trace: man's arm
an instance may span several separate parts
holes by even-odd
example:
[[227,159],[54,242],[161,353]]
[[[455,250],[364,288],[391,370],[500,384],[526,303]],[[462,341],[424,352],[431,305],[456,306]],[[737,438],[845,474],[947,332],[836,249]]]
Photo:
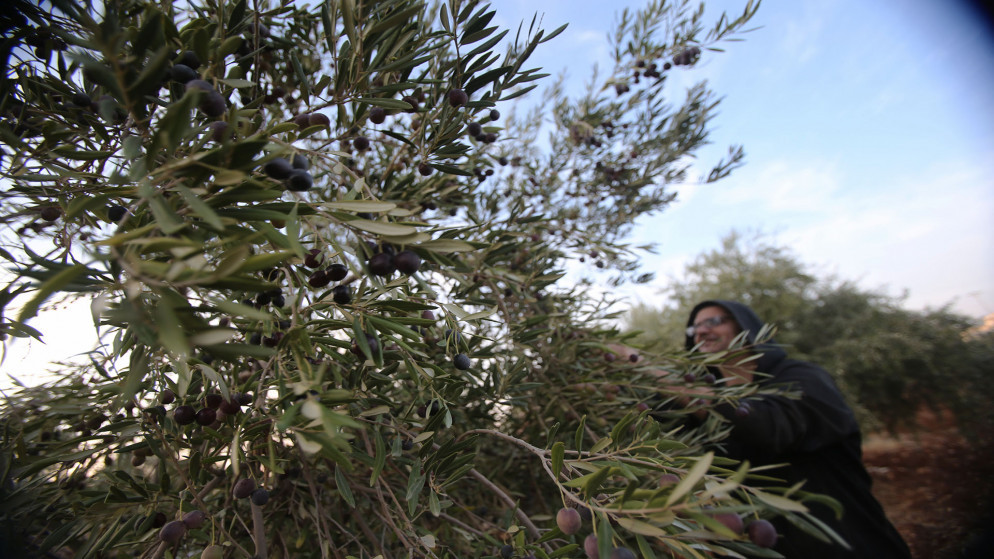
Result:
[[[792,451],[811,451],[842,440],[858,429],[853,412],[826,371],[812,364],[793,360],[785,369],[778,373],[767,386],[782,386],[787,394],[760,394],[743,400],[750,408],[749,414],[743,417],[736,413],[734,408],[726,404],[718,404],[713,409],[733,423],[732,437],[751,451],[760,451],[775,456]],[[791,397],[790,391],[799,397]]]

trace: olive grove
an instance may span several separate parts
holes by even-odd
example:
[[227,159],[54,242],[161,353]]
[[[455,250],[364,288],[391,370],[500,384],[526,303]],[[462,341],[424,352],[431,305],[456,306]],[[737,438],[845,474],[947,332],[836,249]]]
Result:
[[[665,209],[707,135],[719,101],[705,83],[674,92],[668,77],[720,52],[719,45],[744,31],[757,6],[706,24],[702,4],[650,1],[640,11],[622,14],[611,38],[616,67],[574,99],[554,81],[539,104],[510,120],[514,100],[530,94],[545,76],[528,62],[535,49],[549,48],[562,28],[544,31],[533,20],[511,30],[497,28],[492,6],[472,0],[330,0],[296,5],[288,0],[15,2],[2,16],[2,30],[0,252],[10,279],[1,291],[3,335],[42,338],[30,321],[44,307],[78,297],[90,302],[100,339],[84,366],[67,367],[54,382],[4,393],[0,426],[0,517],[3,551],[21,556],[96,557],[643,557],[774,556],[768,536],[749,538],[772,515],[782,515],[832,540],[806,512],[803,488],[756,487],[757,473],[712,453],[729,427],[717,416],[690,430],[681,419],[690,410],[668,410],[669,382],[692,384],[703,363],[679,352],[619,360],[611,345],[622,342],[610,301],[563,274],[566,261],[583,259],[604,286],[647,279],[625,237],[636,217]],[[720,180],[743,160],[734,146],[705,179]],[[717,388],[714,398],[734,401],[755,387]],[[673,373],[665,383],[649,371],[659,366]]]

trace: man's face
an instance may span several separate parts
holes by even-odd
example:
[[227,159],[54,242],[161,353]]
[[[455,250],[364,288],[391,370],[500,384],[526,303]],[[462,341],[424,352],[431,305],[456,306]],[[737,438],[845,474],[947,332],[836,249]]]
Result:
[[735,337],[740,333],[741,329],[734,319],[720,306],[709,306],[700,309],[694,318],[694,344],[699,346],[699,351],[707,353],[716,352],[727,350]]

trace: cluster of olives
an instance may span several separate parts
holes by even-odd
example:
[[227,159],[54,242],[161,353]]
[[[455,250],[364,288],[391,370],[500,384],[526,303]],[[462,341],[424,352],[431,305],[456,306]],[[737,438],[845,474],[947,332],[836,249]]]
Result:
[[[635,83],[639,83],[640,76],[643,76],[647,78],[660,78],[661,74],[659,68],[655,62],[648,63],[641,59],[636,61],[636,69],[633,76]],[[663,71],[671,70],[672,66],[671,62],[665,62],[662,67]]]
[[241,499],[250,498],[253,505],[260,506],[264,506],[268,501],[270,497],[269,491],[262,487],[257,487],[256,482],[251,478],[243,478],[235,483],[232,494],[237,499]]
[[673,65],[691,65],[699,59],[702,50],[699,47],[693,46],[682,51],[675,56],[673,60]]
[[[701,48],[694,46],[685,49],[674,56],[672,64],[666,61],[661,68],[664,72],[670,70],[674,65],[679,66],[690,66],[697,62],[701,54]],[[636,69],[633,74],[632,79],[635,84],[640,83],[640,77],[653,78],[658,79],[662,77],[659,66],[654,62],[647,62],[644,60],[640,59],[635,62]],[[615,90],[617,95],[622,95],[630,91],[630,86],[624,82],[615,83]]]
[[[305,257],[304,266],[311,269],[319,268],[308,276],[308,285],[314,288],[322,288],[333,282],[341,281],[347,277],[349,270],[343,263],[333,263],[322,269],[324,259],[319,249],[311,249]],[[348,284],[341,284],[333,288],[332,297],[336,304],[343,305],[351,304],[352,294]]]
[[185,84],[186,91],[196,90],[204,93],[199,105],[200,111],[212,118],[218,118],[227,111],[227,100],[218,92],[210,82],[202,79],[198,71],[201,61],[194,51],[188,51],[183,52],[178,61],[169,70],[168,79],[178,83]]
[[309,172],[310,164],[307,158],[300,154],[295,154],[292,158],[292,162],[282,157],[273,158],[264,164],[263,171],[269,177],[283,182],[287,190],[300,192],[309,190],[313,185],[313,178]]
[[[178,405],[173,411],[173,419],[177,424],[185,426],[195,422],[202,426],[210,426],[228,416],[234,415],[240,412],[243,405],[249,405],[252,401],[251,394],[232,393],[230,399],[226,400],[219,394],[209,393],[204,396],[200,410],[189,404]],[[175,401],[175,396],[171,390],[165,389],[160,397],[160,401],[167,405]]]
[[159,537],[161,541],[171,544],[175,544],[179,542],[186,533],[188,529],[197,529],[201,527],[207,519],[207,515],[203,511],[197,510],[193,510],[183,515],[182,519],[168,522],[161,529],[159,533]]
[[[494,143],[498,137],[496,133],[492,132],[485,132],[482,123],[478,121],[474,121],[469,124],[467,128],[468,134],[476,140],[482,143]],[[496,109],[492,109],[488,115],[489,121],[497,121],[500,117],[500,112]]]
[[[751,521],[747,528],[742,519],[737,513],[719,513],[712,515],[714,519],[722,524],[736,535],[745,534],[753,544],[765,548],[773,547],[777,542],[778,534],[774,526],[768,520],[758,519]],[[591,511],[585,507],[576,508],[564,507],[557,512],[556,519],[557,526],[564,535],[571,536],[580,532],[584,521],[590,521]],[[583,543],[584,550],[589,559],[600,559],[598,537],[593,533],[586,536]],[[637,557],[635,553],[626,547],[614,547],[609,559],[633,559]],[[678,482],[679,478],[672,474],[666,474],[667,479],[660,485],[671,485]],[[503,558],[513,556],[513,547],[505,556],[505,549],[500,550]]]
[[330,120],[328,116],[321,113],[301,113],[294,117],[293,122],[303,129],[316,126],[325,127],[330,127]]
[[367,264],[370,272],[375,275],[381,277],[390,277],[395,271],[399,271],[404,274],[411,275],[415,273],[419,270],[422,263],[421,257],[416,253],[410,250],[404,250],[398,253],[394,253],[394,249],[387,245],[382,251],[374,254],[368,259]]

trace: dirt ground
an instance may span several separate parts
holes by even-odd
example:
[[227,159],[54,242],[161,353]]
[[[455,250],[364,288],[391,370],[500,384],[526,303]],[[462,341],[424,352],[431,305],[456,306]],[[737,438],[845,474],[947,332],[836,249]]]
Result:
[[937,416],[930,412],[923,412],[918,419],[923,428],[917,433],[902,434],[899,438],[871,435],[864,441],[864,461],[874,481],[874,493],[911,549],[914,559],[977,559],[994,557],[994,433],[986,433],[979,440],[968,442],[960,435],[950,418]]

